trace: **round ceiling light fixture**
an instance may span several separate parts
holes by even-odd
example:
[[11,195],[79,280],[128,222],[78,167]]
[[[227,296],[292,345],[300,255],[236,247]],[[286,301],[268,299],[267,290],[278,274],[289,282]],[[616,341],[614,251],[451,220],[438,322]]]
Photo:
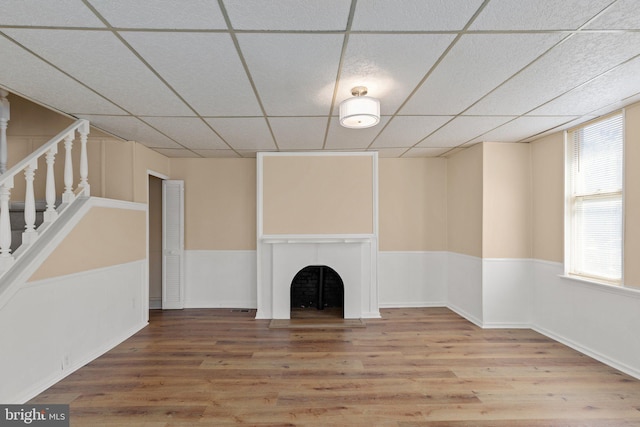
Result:
[[351,92],[353,97],[345,100],[340,103],[339,110],[340,124],[347,128],[366,128],[374,126],[379,123],[380,117],[380,103],[378,99],[366,96],[367,92],[367,88],[363,86],[358,86],[353,88]]

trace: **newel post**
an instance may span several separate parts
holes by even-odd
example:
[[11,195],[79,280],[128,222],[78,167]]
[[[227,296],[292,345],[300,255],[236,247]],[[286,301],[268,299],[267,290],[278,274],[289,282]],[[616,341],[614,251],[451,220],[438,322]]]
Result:
[[75,132],[70,132],[65,138],[64,142],[65,152],[64,177],[64,183],[65,189],[62,195],[62,203],[68,203],[72,202],[75,198],[73,192],[73,168],[71,151],[72,149],[74,136]]
[[10,104],[7,98],[8,92],[0,88],[0,175],[6,171],[7,163],[7,137],[6,133],[9,119],[10,121]]

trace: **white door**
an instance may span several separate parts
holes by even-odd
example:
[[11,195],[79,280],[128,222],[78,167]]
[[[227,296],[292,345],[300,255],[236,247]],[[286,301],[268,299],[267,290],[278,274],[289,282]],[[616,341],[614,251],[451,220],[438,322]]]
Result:
[[183,258],[184,246],[184,182],[180,180],[163,180],[162,202],[163,206],[163,216],[162,251],[163,255],[162,278],[162,309],[184,309],[184,273],[183,268],[184,262]]

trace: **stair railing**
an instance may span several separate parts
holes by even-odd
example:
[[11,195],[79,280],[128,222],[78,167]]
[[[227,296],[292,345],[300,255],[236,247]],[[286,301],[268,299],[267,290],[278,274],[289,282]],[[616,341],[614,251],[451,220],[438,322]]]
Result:
[[[4,274],[24,251],[37,240],[41,232],[54,222],[60,213],[79,196],[90,197],[90,187],[88,181],[88,163],[86,143],[90,128],[88,120],[80,119],[75,122],[0,176],[0,275]],[[15,254],[11,252],[11,243],[12,239],[9,207],[11,191],[17,175],[24,170],[25,188],[24,213],[25,230],[22,235],[22,245],[17,249]],[[38,159],[44,156],[46,164],[46,172],[45,191],[46,207],[43,224],[36,229],[36,212],[34,188],[35,173],[38,167]],[[64,160],[64,190],[61,195],[61,205],[56,209],[57,198],[54,171],[55,157],[58,152],[58,144],[64,140],[65,155]],[[77,131],[80,136],[80,149],[79,182],[74,191],[73,182],[72,145]]]

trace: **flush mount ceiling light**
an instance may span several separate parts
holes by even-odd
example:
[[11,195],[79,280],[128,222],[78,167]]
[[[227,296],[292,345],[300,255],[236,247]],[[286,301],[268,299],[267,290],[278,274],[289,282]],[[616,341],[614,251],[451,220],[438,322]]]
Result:
[[353,96],[341,102],[339,108],[340,124],[345,127],[350,128],[366,128],[374,126],[379,123],[380,117],[380,103],[378,99],[366,96],[367,92],[367,88],[363,86],[358,86],[353,88],[351,92]]

